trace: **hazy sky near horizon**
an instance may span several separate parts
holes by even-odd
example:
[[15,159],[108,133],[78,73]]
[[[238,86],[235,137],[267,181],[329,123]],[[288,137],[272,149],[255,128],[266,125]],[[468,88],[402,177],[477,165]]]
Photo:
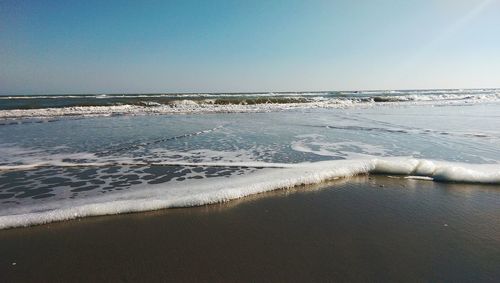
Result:
[[293,0],[215,1],[93,1],[11,1],[0,0],[0,94],[163,92],[198,92],[395,89],[500,87],[500,0],[385,0],[297,1]]

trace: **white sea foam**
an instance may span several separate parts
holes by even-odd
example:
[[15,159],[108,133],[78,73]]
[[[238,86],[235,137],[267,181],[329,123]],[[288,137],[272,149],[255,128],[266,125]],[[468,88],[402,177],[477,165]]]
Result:
[[[103,159],[96,156],[95,154],[86,152],[70,153],[54,153],[63,147],[55,147],[50,151],[46,151],[39,149],[26,148],[4,144],[0,144],[0,171],[11,170],[23,170],[46,166],[58,166],[62,167],[81,166],[85,164],[84,166],[102,166],[110,164],[109,160],[104,161]],[[82,163],[76,163],[67,160],[85,160],[88,162]]]
[[389,156],[388,151],[382,147],[358,141],[339,141],[333,142],[327,141],[323,135],[315,134],[310,134],[306,135],[302,135],[296,136],[297,140],[292,142],[291,147],[294,150],[299,152],[310,153],[317,155],[324,156],[339,157],[347,159],[356,159],[377,156]]
[[[237,167],[252,167],[275,168],[288,167],[287,164],[266,162],[258,161],[252,151],[265,151],[269,154],[271,151],[266,147],[252,146],[251,150],[245,149],[227,151],[204,149],[198,149],[183,151],[171,150],[164,148],[153,148],[149,151],[149,155],[142,155],[138,157],[133,157],[121,154],[117,155],[112,153],[121,152],[122,147],[117,150],[106,150],[98,153],[105,153],[104,155],[88,152],[73,152],[63,153],[57,151],[66,147],[54,147],[49,150],[45,150],[30,148],[26,148],[8,144],[0,144],[0,171],[27,170],[43,167],[94,167],[117,166],[197,166],[218,167],[222,166]],[[198,135],[211,132],[221,128],[221,126],[215,128],[167,138],[160,140],[165,140],[178,139],[182,137]],[[150,143],[144,142],[123,147],[128,150],[149,145]]]
[[[500,184],[500,164],[475,165],[408,158],[371,158],[373,159],[341,160],[294,164],[283,164],[278,168],[266,168],[251,174],[225,179],[206,180],[193,182],[170,184],[149,185],[143,188],[95,198],[87,198],[76,200],[66,200],[35,207],[25,206],[1,211],[0,222],[0,229],[40,224],[89,216],[105,215],[152,210],[175,207],[188,207],[223,202],[263,192],[294,187],[299,185],[314,184],[333,179],[368,173],[391,174],[398,174],[431,178],[436,181]],[[221,162],[220,166],[228,165]],[[167,191],[164,186],[170,186]]]

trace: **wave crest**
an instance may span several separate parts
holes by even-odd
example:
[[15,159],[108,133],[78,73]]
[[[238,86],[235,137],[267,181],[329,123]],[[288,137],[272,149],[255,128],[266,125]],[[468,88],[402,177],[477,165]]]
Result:
[[138,101],[131,104],[125,104],[119,103],[115,105],[60,107],[60,108],[20,109],[0,110],[0,119],[45,118],[63,116],[100,116],[123,115],[142,115],[151,114],[155,115],[168,114],[211,113],[235,113],[281,111],[293,109],[322,108],[343,108],[366,107],[393,105],[463,105],[479,103],[500,103],[500,93],[475,94],[462,93],[458,94],[398,95],[357,97],[322,96],[314,97],[280,97],[230,98],[188,99],[161,101]]

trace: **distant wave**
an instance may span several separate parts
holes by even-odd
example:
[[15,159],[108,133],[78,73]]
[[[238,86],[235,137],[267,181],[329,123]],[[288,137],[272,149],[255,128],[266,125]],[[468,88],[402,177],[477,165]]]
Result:
[[128,97],[126,103],[112,101],[98,102],[106,105],[92,105],[93,102],[86,102],[81,106],[36,108],[32,109],[16,109],[0,110],[0,119],[37,118],[44,118],[62,116],[99,116],[122,115],[169,114],[204,113],[266,112],[273,111],[281,111],[293,109],[322,108],[341,108],[364,107],[391,105],[462,105],[480,103],[493,103],[500,102],[500,92],[487,91],[472,93],[470,91],[459,91],[436,94],[417,94],[413,92],[403,95],[384,95],[356,96],[343,97],[338,95],[309,96],[302,94],[294,96],[264,96],[244,97],[227,97],[188,99],[146,100],[132,100]]
[[331,94],[335,94],[337,92],[265,92],[260,93],[182,93],[160,94],[107,94],[91,95],[87,94],[75,95],[28,95],[6,96],[0,96],[0,100],[17,99],[67,99],[90,98],[99,98],[103,99],[118,98],[173,98],[177,99],[182,98],[198,98],[213,97],[217,98],[222,97],[268,97],[291,96],[318,96]]
[[201,98],[208,97],[212,98],[229,97],[268,97],[291,96],[356,96],[363,95],[368,96],[385,95],[408,95],[412,94],[419,95],[446,94],[482,94],[495,93],[500,91],[500,89],[488,88],[484,89],[439,89],[417,90],[374,90],[352,91],[320,91],[298,92],[259,92],[237,93],[153,93],[149,94],[145,93],[141,94],[58,94],[36,95],[10,95],[0,96],[0,100],[19,99],[63,99],[96,98],[106,99],[113,98],[175,98]]

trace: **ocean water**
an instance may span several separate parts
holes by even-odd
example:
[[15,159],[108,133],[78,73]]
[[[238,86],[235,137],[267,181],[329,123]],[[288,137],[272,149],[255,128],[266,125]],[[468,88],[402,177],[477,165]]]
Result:
[[432,182],[480,183],[500,188],[500,89],[475,90],[380,91],[362,92],[207,94],[103,95],[61,95],[0,97],[0,229],[39,224],[88,216],[152,210],[173,207],[187,207],[227,201],[258,193],[362,174],[377,174],[422,179]]

